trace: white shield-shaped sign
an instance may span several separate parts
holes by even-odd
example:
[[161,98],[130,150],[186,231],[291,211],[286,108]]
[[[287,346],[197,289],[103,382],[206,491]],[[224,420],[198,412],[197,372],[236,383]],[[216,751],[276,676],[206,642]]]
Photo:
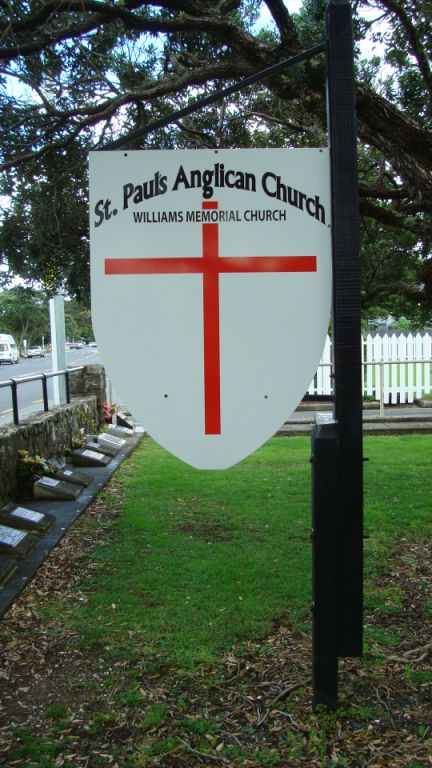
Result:
[[90,161],[90,204],[92,307],[94,329],[103,360],[120,401],[161,445],[196,468],[227,468],[242,459],[272,435],[297,406],[317,369],[329,322],[331,287],[330,187],[328,151],[320,149],[258,150],[93,152]]

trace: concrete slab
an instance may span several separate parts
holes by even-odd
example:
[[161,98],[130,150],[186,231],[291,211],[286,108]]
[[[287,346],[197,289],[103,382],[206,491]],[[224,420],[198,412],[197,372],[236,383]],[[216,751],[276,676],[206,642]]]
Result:
[[[381,435],[388,434],[432,434],[432,418],[428,420],[411,417],[403,419],[387,419],[378,417],[374,419],[365,419],[363,423],[363,434],[370,434]],[[315,421],[311,419],[303,420],[293,420],[289,419],[276,433],[276,436],[302,436],[311,434]]]

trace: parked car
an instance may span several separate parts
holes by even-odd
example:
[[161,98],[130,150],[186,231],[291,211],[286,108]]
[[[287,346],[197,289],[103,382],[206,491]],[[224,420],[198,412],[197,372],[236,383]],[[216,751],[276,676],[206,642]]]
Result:
[[3,363],[13,364],[18,362],[19,358],[18,349],[14,339],[11,335],[7,334],[0,334],[0,364]]
[[36,346],[32,347],[29,347],[27,351],[27,357],[45,357],[45,353],[42,347],[40,346]]

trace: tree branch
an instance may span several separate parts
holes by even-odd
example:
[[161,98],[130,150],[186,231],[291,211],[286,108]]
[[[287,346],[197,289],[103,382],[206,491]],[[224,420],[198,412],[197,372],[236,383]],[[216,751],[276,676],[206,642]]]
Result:
[[391,159],[397,171],[408,180],[413,188],[422,188],[424,192],[432,197],[432,132],[420,127],[399,109],[382,96],[372,91],[361,83],[357,83],[357,108],[359,120],[359,136],[367,143],[379,149],[387,158]]
[[[71,125],[72,129],[68,134],[55,141],[46,142],[44,146],[36,150],[23,152],[0,164],[0,171],[4,171],[10,168],[38,158],[54,148],[61,149],[71,144],[84,129],[113,117],[115,113],[128,104],[140,101],[152,102],[164,96],[172,95],[185,88],[204,84],[209,80],[226,79],[232,77],[239,77],[249,72],[242,69],[242,63],[227,62],[208,66],[192,72],[188,72],[176,77],[158,81],[152,81],[147,88],[140,91],[128,92],[119,97],[107,100],[100,105],[73,110],[57,114],[60,118],[52,130],[59,131],[65,127]],[[72,118],[82,117],[82,120],[72,123]],[[128,135],[125,134],[123,143],[128,143]],[[28,143],[30,147],[35,143],[34,139]]]
[[[127,30],[140,32],[161,33],[201,32],[215,34],[236,49],[258,61],[264,53],[270,54],[271,48],[257,41],[248,33],[232,22],[212,15],[204,15],[201,7],[198,16],[193,16],[182,13],[178,19],[146,18],[137,15],[122,6],[115,6],[102,3],[97,0],[68,0],[67,4],[59,3],[64,8],[81,12],[85,10],[98,11],[86,20],[43,35],[35,40],[0,49],[0,60],[7,61],[43,50],[48,46],[82,35],[108,23],[121,22]],[[175,3],[160,1],[157,5],[169,7]]]
[[276,24],[281,38],[281,43],[285,46],[289,46],[293,51],[299,49],[299,42],[297,34],[292,18],[287,9],[285,3],[281,0],[264,0]]
[[189,125],[186,125],[184,121],[178,120],[177,123],[182,132],[189,134],[197,139],[197,142],[202,146],[209,148],[218,148],[218,143],[212,136],[207,134],[203,131],[198,130],[193,127]]
[[207,6],[206,10],[210,10],[212,5],[195,0],[126,0],[118,9],[107,3],[96,0],[45,0],[41,8],[29,14],[23,19],[15,22],[11,21],[0,24],[0,35],[6,31],[10,34],[15,35],[34,31],[45,24],[51,16],[68,16],[71,12],[84,13],[91,11],[93,13],[113,13],[117,16],[119,11],[131,11],[153,6],[168,10],[198,15],[203,12],[203,6]]
[[0,48],[0,61],[9,62],[22,56],[27,56],[41,51],[46,47],[75,37],[79,37],[84,34],[97,28],[104,20],[103,16],[94,15],[86,21],[79,24],[72,25],[56,33],[46,34],[31,42],[19,44],[10,47]]
[[243,112],[244,117],[255,117],[260,120],[292,130],[296,132],[302,133],[307,129],[303,126],[299,126],[294,124],[287,120],[281,119],[269,114],[253,110]]
[[384,187],[375,187],[360,183],[359,186],[359,192],[362,197],[369,197],[385,199],[400,200],[410,197],[411,194],[409,190],[405,188],[394,188],[392,189]]
[[395,14],[399,20],[406,34],[412,53],[416,60],[420,71],[422,75],[430,95],[432,96],[432,74],[426,54],[417,30],[411,21],[404,7],[394,0],[381,0],[382,4],[391,12]]
[[423,221],[412,218],[405,217],[388,207],[376,205],[365,199],[360,199],[360,211],[362,215],[373,218],[386,226],[392,227],[400,230],[404,229],[416,235],[420,238],[423,233],[432,233],[432,221]]

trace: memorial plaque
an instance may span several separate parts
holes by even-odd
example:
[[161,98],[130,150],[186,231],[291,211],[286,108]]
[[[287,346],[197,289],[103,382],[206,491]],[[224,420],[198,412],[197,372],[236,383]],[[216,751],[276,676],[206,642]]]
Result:
[[87,441],[85,447],[86,450],[89,450],[95,453],[99,453],[104,455],[110,459],[118,453],[118,448],[113,449],[111,446],[105,446],[96,441]]
[[46,476],[42,476],[44,477],[40,478],[39,482],[43,484],[44,486],[54,488],[58,486],[62,482],[58,479],[53,478]]
[[49,529],[56,519],[52,515],[40,512],[20,506],[16,507],[10,505],[0,512],[0,523],[17,528],[24,531],[43,532]]
[[134,434],[134,429],[118,425],[113,424],[108,426],[108,434],[124,438],[132,437]]
[[36,542],[36,538],[26,531],[0,524],[0,552],[18,557],[25,556],[34,546]]
[[80,494],[82,490],[81,486],[62,480],[44,476],[35,482],[33,488],[33,493],[35,498],[46,499],[75,500]]
[[88,448],[74,450],[71,455],[71,462],[75,465],[79,466],[98,467],[105,467],[110,463],[111,457],[99,451]]
[[64,459],[54,458],[48,462],[48,467],[46,475],[58,480],[62,480],[86,487],[90,485],[93,481],[93,476],[77,471],[73,467],[67,466]]
[[0,556],[0,587],[1,589],[9,580],[13,576],[17,569],[16,564],[14,560],[8,557]]
[[126,444],[125,439],[118,436],[112,435],[108,433],[103,433],[99,435],[98,440],[100,442],[106,442],[109,444],[115,445],[121,448]]
[[90,476],[71,468],[66,467],[62,467],[57,471],[56,476],[59,478],[68,482],[87,487],[93,482],[93,477]]
[[104,433],[98,436],[98,443],[100,450],[112,452],[112,455],[115,455],[126,446],[126,440],[115,436]]

